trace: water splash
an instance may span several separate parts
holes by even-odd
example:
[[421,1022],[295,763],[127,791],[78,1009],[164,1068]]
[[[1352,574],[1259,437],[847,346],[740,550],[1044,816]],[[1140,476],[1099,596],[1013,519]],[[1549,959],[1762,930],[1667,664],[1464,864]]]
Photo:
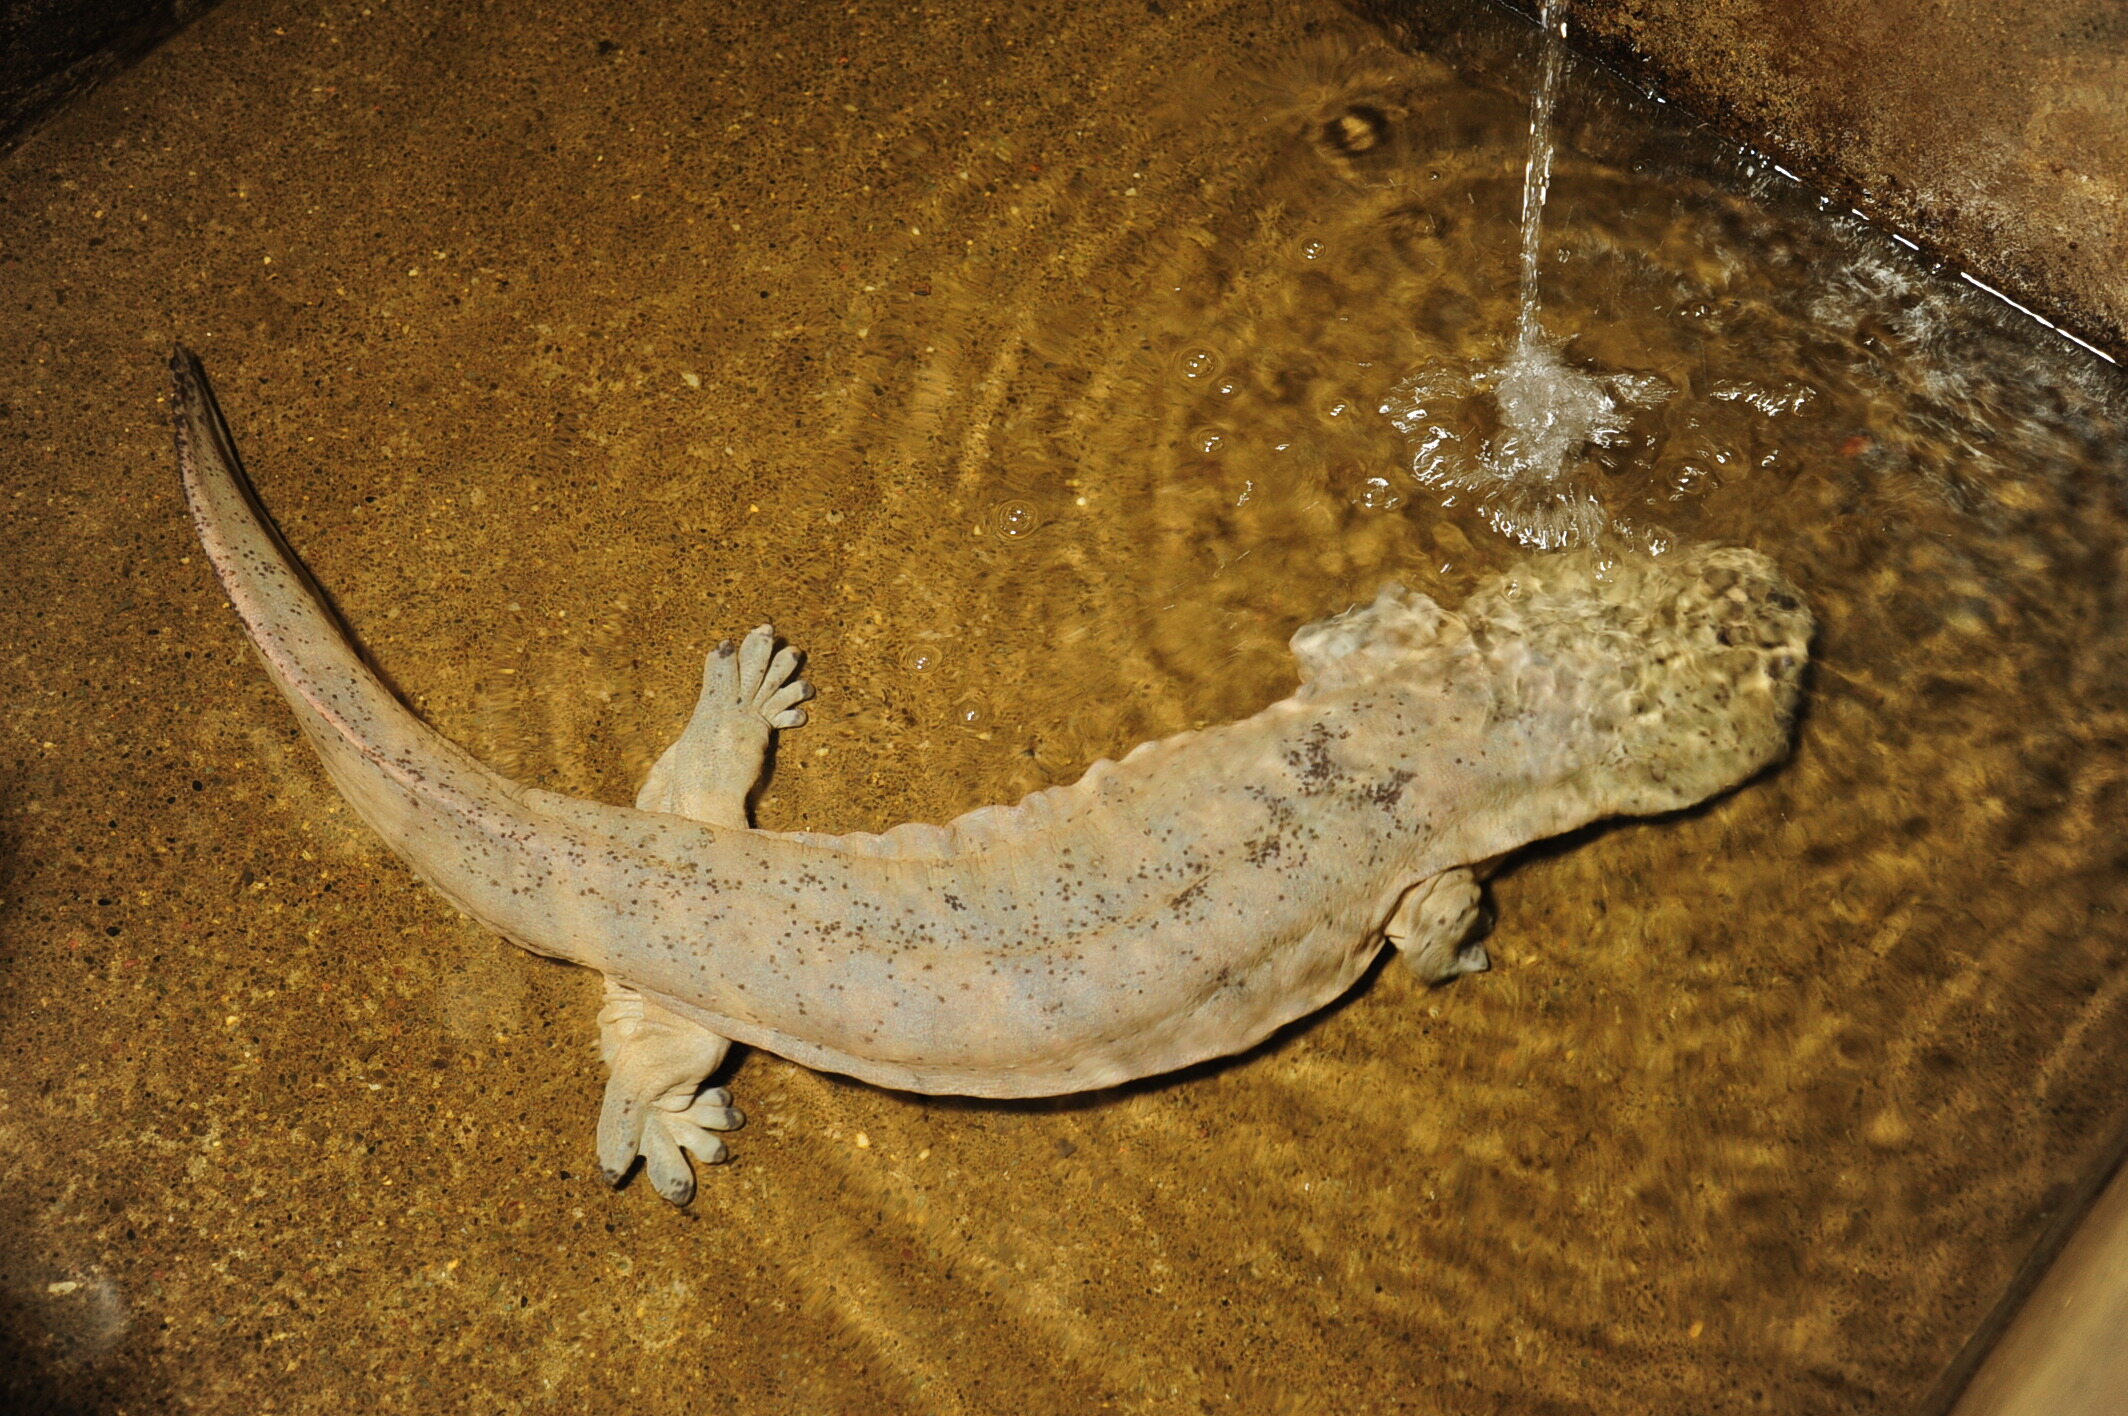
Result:
[[[1396,385],[1379,409],[1409,442],[1412,473],[1420,485],[1454,496],[1471,495],[1489,524],[1502,535],[1534,548],[1553,549],[1594,542],[1610,522],[1599,497],[1578,473],[1582,449],[1618,446],[1626,440],[1638,409],[1663,401],[1673,390],[1656,376],[1626,373],[1601,375],[1566,365],[1555,348],[1542,344],[1520,350],[1504,365],[1470,371],[1442,368],[1422,372]],[[1472,438],[1469,430],[1484,429],[1490,413],[1491,436]]]

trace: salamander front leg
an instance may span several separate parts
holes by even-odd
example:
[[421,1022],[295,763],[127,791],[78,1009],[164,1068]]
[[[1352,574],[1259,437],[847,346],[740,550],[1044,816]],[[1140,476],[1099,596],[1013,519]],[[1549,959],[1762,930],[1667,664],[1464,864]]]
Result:
[[1487,971],[1492,963],[1481,942],[1469,939],[1481,915],[1481,892],[1473,872],[1459,867],[1422,881],[1404,894],[1383,931],[1388,940],[1398,948],[1403,962],[1428,983],[1444,983],[1466,974]]
[[744,1121],[725,1089],[705,1086],[706,1078],[722,1063],[730,1042],[667,1010],[634,989],[607,980],[605,1005],[600,1012],[601,1050],[610,1072],[596,1134],[600,1166],[609,1184],[621,1185],[640,1153],[652,1188],[664,1199],[681,1206],[692,1198],[696,1182],[684,1151],[709,1165],[728,1159],[727,1145],[715,1132],[737,1129]]
[[801,656],[793,648],[776,649],[773,629],[765,624],[751,631],[737,647],[727,640],[707,657],[698,705],[681,735],[653,765],[636,800],[637,809],[681,815],[716,826],[747,827],[746,799],[761,774],[772,730],[799,727],[807,720],[801,704],[814,695],[811,686],[797,675]]

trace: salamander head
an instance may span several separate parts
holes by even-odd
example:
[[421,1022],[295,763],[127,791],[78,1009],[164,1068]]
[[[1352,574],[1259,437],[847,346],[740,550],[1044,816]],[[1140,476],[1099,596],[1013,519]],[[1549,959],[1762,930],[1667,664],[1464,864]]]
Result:
[[1742,548],[1714,548],[1650,557],[1581,552],[1529,560],[1482,585],[1461,608],[1477,647],[1492,669],[1496,719],[1519,727],[1539,776],[1572,779],[1605,811],[1640,814],[1682,808],[1735,785],[1786,753],[1797,709],[1814,621],[1800,593],[1768,558]]

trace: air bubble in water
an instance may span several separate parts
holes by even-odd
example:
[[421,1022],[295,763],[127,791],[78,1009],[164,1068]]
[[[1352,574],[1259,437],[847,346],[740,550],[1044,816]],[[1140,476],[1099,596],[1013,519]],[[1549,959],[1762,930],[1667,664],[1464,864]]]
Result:
[[952,710],[953,721],[959,726],[970,731],[986,730],[992,722],[992,714],[988,705],[979,699],[971,697],[960,701]]
[[1189,435],[1189,443],[1197,452],[1208,455],[1217,452],[1224,446],[1225,436],[1219,428],[1212,426],[1204,426],[1193,430]]
[[926,673],[936,668],[943,658],[937,645],[920,644],[907,649],[900,658],[901,668],[912,673]]
[[1312,261],[1319,259],[1327,250],[1325,243],[1318,239],[1312,239],[1303,240],[1299,248],[1300,253],[1305,260]]
[[1179,378],[1187,385],[1205,385],[1222,371],[1224,364],[1219,354],[1207,345],[1191,344],[1183,347],[1175,355],[1172,366]]
[[999,536],[1009,539],[1023,538],[1038,528],[1037,510],[1031,503],[1020,500],[1010,500],[993,507],[990,516],[991,527]]

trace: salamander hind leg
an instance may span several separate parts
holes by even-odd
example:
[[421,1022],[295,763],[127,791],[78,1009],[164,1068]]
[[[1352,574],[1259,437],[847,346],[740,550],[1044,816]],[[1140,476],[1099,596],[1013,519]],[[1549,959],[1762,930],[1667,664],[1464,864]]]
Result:
[[[729,1151],[718,1133],[743,1123],[726,1090],[705,1084],[729,1051],[730,1041],[674,1013],[620,980],[609,978],[599,1019],[602,1054],[610,1070],[596,1136],[601,1167],[610,1184],[622,1184],[639,1156],[656,1193],[677,1205],[689,1202],[696,1186],[688,1154],[708,1164],[724,1161]],[[715,826],[746,828],[748,795],[761,774],[772,730],[802,726],[811,687],[798,673],[800,656],[791,648],[776,649],[773,628],[763,624],[736,646],[727,640],[708,656],[697,706],[684,730],[650,770],[636,800],[637,809],[680,815]]]
[[810,685],[798,675],[800,656],[793,648],[776,649],[773,629],[765,624],[753,630],[736,646],[726,640],[707,657],[698,705],[682,733],[652,767],[636,800],[638,809],[682,815],[714,825],[746,827],[745,804],[765,761],[771,730],[799,727],[807,720],[802,703],[814,695]]
[[729,1041],[671,1012],[632,988],[607,980],[605,1004],[600,1013],[601,1050],[610,1072],[596,1134],[600,1165],[609,1184],[621,1185],[640,1154],[646,1175],[657,1194],[676,1205],[684,1205],[694,1196],[695,1180],[687,1153],[710,1165],[728,1159],[728,1148],[717,1132],[735,1129],[744,1122],[724,1088],[706,1086],[706,1080],[724,1060]]
[[1428,983],[1445,983],[1462,975],[1489,970],[1492,962],[1482,944],[1471,937],[1481,917],[1482,896],[1474,874],[1468,868],[1457,868],[1420,882],[1404,894],[1383,930],[1388,940],[1398,948],[1403,962]]

